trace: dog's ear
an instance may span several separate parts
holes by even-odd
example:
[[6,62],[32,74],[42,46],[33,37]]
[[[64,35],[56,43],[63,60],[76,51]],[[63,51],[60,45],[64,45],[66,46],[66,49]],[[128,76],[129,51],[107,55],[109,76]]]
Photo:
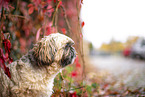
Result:
[[55,42],[53,38],[54,37],[49,37],[47,36],[41,39],[41,40],[37,42],[33,48],[34,54],[33,54],[35,59],[38,63],[38,65],[48,65],[52,64],[54,60],[55,54],[57,51],[57,47]]

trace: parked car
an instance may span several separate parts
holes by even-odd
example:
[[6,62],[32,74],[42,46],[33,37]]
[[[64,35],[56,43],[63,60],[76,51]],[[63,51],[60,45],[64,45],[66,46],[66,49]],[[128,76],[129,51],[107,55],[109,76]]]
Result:
[[145,59],[145,38],[139,38],[134,44],[131,49],[130,54],[130,55],[132,58],[136,58]]

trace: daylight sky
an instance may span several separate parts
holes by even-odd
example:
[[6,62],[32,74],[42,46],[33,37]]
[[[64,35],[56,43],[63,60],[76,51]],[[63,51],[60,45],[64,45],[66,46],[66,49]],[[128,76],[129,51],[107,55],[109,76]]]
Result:
[[83,0],[82,10],[81,15],[82,20],[85,22],[85,25],[83,29],[84,37],[87,40],[93,43],[93,44],[97,49],[103,42],[107,43],[113,38],[116,40],[124,42],[127,38],[129,36],[144,36],[145,38],[145,0]]

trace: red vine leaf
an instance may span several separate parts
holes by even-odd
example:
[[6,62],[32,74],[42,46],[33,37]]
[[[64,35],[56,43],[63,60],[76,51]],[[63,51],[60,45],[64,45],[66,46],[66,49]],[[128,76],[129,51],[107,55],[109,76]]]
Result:
[[0,47],[0,66],[4,71],[6,75],[10,78],[11,78],[10,72],[8,67],[6,67],[5,63],[6,59],[3,53],[3,51]]
[[8,6],[9,8],[14,9],[15,9],[13,6],[9,5]]
[[46,31],[45,35],[47,35],[51,34],[51,27],[49,26],[46,27]]
[[60,30],[64,33],[62,34],[66,34],[66,30],[67,29],[63,28]]
[[76,67],[80,68],[81,66],[80,62],[79,64],[79,59],[77,55],[75,61]]
[[9,63],[10,65],[13,61],[13,59],[9,57]]
[[78,64],[77,62],[76,67],[81,68],[81,64],[79,62]]
[[75,63],[78,63],[79,61],[78,56],[76,56]]
[[41,31],[41,28],[39,28],[36,34],[36,41],[38,41]]
[[56,3],[56,0],[54,0],[54,3]]
[[76,77],[77,76],[77,72],[75,71],[74,70],[71,74],[72,77]]
[[58,6],[59,9],[62,4],[62,2],[61,0]]
[[28,13],[31,14],[33,13],[34,9],[34,7],[33,6],[29,8]]
[[85,25],[84,20],[81,24],[81,28],[82,27]]
[[78,97],[76,91],[72,93],[70,93],[70,97]]
[[10,40],[6,39],[4,39],[3,42],[5,49],[5,50],[9,55],[11,47],[11,43]]
[[29,9],[31,7],[33,7],[33,4],[28,4]]
[[49,3],[53,0],[47,0],[47,3]]
[[5,72],[6,75],[10,78],[11,78],[11,75],[8,67],[6,67]]

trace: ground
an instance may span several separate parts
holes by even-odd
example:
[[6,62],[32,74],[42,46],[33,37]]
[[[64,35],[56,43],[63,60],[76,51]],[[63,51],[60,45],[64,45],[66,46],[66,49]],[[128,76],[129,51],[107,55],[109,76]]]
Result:
[[96,93],[96,95],[123,95],[121,96],[129,95],[144,96],[145,96],[145,62],[144,60],[140,60],[128,58],[121,56],[114,55],[116,56],[110,55],[112,56],[108,55],[110,56],[90,56],[90,61],[94,70],[93,72],[91,71],[89,71],[87,75],[91,80],[91,81],[95,82],[95,81],[99,83],[101,85],[99,89],[99,93]]

